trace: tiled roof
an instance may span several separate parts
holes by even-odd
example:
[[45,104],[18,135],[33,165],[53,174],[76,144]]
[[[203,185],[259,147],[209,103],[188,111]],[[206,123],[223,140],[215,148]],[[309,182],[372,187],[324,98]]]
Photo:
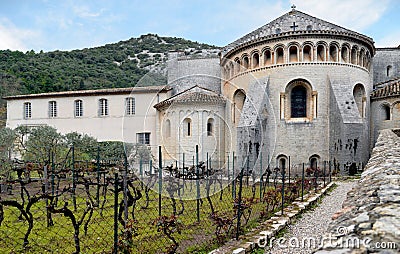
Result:
[[400,96],[400,78],[398,78],[396,79],[390,80],[384,83],[380,83],[378,88],[371,93],[371,95],[372,99],[376,99],[381,98],[396,96]]
[[145,87],[138,87],[116,88],[105,89],[91,90],[70,91],[58,92],[47,93],[31,94],[21,95],[9,96],[2,98],[8,100],[20,99],[37,98],[60,97],[83,96],[101,95],[116,94],[144,93],[150,93],[165,92],[171,90],[172,88],[168,86],[149,86]]
[[227,101],[226,100],[222,95],[218,94],[213,91],[200,87],[196,85],[163,101],[159,103],[154,106],[155,108],[159,109],[163,107],[168,106],[174,103],[186,103],[191,102],[189,103],[197,102],[195,103],[215,104],[224,103]]
[[351,30],[342,27],[307,14],[297,10],[293,10],[266,24],[244,36],[229,44],[221,50],[222,55],[224,55],[233,49],[244,44],[261,38],[265,38],[289,34],[317,33],[332,32],[342,33],[356,36],[361,37],[372,42],[371,38]]

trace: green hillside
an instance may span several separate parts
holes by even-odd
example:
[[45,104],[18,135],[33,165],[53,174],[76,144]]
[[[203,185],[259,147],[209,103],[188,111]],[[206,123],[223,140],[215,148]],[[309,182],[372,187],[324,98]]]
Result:
[[[135,86],[142,76],[149,72],[158,73],[154,79],[157,84],[166,83],[165,72],[165,65],[167,58],[167,53],[171,51],[184,51],[190,54],[198,54],[205,50],[217,49],[218,47],[191,41],[180,38],[166,37],[161,37],[157,35],[150,34],[100,47],[69,51],[36,52],[30,51],[25,53],[18,51],[0,50],[0,97],[9,95],[77,90]],[[5,102],[0,99],[0,118],[4,118],[4,110]]]

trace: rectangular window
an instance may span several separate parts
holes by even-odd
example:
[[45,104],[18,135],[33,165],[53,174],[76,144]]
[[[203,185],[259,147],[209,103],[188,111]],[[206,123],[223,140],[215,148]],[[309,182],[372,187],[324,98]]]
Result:
[[83,115],[83,104],[82,100],[76,100],[75,103],[75,117],[82,117]]
[[49,116],[50,118],[54,118],[57,117],[57,105],[56,101],[50,101],[49,104]]
[[126,115],[134,115],[135,113],[135,98],[129,97],[127,98],[126,99]]
[[31,103],[29,102],[25,102],[24,105],[24,118],[27,119],[31,118],[32,114],[31,116]]
[[108,116],[109,112],[108,114],[108,100],[106,99],[100,99],[99,102],[99,116]]
[[137,143],[142,144],[144,144],[149,145],[150,143],[150,133],[137,133]]

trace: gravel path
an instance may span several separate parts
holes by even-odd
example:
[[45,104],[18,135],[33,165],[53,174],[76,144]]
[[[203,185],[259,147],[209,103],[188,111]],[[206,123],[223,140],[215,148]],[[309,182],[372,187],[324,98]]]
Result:
[[[347,192],[351,190],[355,184],[354,180],[349,182],[335,182],[339,186],[323,198],[321,204],[313,210],[311,210],[305,213],[292,225],[288,226],[287,230],[282,237],[286,240],[283,242],[277,240],[273,241],[272,248],[266,248],[264,253],[279,254],[304,254],[312,253],[313,249],[308,243],[307,246],[302,246],[303,238],[309,238],[316,239],[317,246],[320,242],[320,238],[327,232],[328,225],[333,214],[342,208],[342,204],[346,197]],[[300,246],[298,248],[294,248],[290,246]],[[279,246],[279,243],[283,243],[284,246]],[[297,245],[297,239],[299,244]],[[307,239],[306,243],[309,242]]]

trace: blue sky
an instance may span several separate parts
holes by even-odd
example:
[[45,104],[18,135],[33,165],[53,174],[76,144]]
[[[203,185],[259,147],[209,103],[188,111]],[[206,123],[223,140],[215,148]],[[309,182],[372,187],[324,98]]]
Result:
[[261,0],[171,0],[165,1],[143,0],[0,0],[0,49],[6,49],[26,51],[32,49],[36,51],[69,50],[87,48],[116,42],[149,33],[156,33],[163,36],[173,36],[216,45],[223,46],[249,32],[263,25],[289,11],[292,4],[296,4],[298,10],[367,35],[373,38],[377,47],[397,47],[400,43],[400,0],[283,0],[279,1]]

